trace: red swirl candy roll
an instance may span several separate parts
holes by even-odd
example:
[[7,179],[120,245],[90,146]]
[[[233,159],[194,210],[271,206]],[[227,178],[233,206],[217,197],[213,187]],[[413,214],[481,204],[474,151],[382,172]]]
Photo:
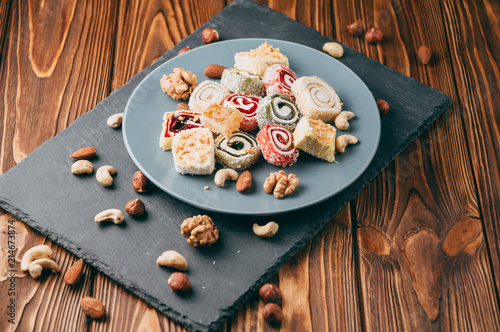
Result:
[[279,64],[277,64],[267,68],[264,74],[263,79],[266,89],[266,94],[271,95],[277,93],[284,95],[290,98],[294,101],[295,99],[294,95],[291,91],[291,86],[298,77],[292,70]]
[[293,140],[293,134],[285,127],[278,125],[265,125],[257,135],[257,140],[263,156],[269,163],[279,166],[288,166],[293,164],[297,161],[299,154],[299,150],[294,147]]
[[225,98],[222,105],[225,107],[232,107],[237,109],[243,115],[243,119],[240,125],[240,130],[247,131],[251,131],[256,129],[258,125],[256,115],[256,111],[259,104],[261,98],[253,95],[235,94],[231,94]]

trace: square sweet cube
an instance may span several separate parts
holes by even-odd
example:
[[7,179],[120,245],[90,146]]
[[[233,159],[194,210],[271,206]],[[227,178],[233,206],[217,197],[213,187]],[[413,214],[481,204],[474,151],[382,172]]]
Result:
[[243,115],[236,109],[222,106],[216,103],[212,103],[202,112],[201,119],[201,124],[205,127],[216,133],[219,133],[227,137],[231,137],[231,134],[236,131],[240,128],[240,124],[243,119]]
[[293,134],[295,146],[303,151],[321,159],[331,162],[335,162],[335,144],[336,128],[319,120],[313,120],[306,117],[303,117],[298,123]]
[[193,111],[185,110],[179,110],[181,111],[166,112],[163,117],[162,129],[160,137],[159,146],[164,150],[171,150],[172,146],[173,139],[177,133],[185,130],[194,128],[201,127],[200,120],[200,115],[202,114]]
[[196,128],[183,131],[175,135],[172,144],[172,150],[176,172],[183,174],[202,175],[211,174],[215,167],[214,140],[212,132],[206,128]]

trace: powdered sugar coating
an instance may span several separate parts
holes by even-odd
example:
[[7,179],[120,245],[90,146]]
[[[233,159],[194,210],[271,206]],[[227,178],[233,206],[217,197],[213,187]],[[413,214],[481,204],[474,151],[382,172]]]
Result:
[[293,140],[293,136],[291,132],[283,126],[277,125],[266,125],[257,135],[257,140],[263,156],[270,164],[281,166],[289,166],[293,164],[297,161],[299,154],[299,150],[294,147]]
[[279,64],[275,64],[275,65],[268,67],[265,72],[263,77],[263,81],[265,85],[267,95],[271,95],[277,93],[279,93],[295,101],[295,97],[291,90],[291,86],[298,78],[296,74],[290,69],[284,66]]

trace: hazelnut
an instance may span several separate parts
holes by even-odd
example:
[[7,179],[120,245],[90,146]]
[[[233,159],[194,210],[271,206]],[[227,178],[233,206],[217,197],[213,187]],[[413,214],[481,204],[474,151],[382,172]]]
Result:
[[259,290],[259,295],[262,300],[267,303],[271,302],[275,303],[279,303],[280,302],[282,298],[282,294],[278,286],[272,283],[265,283]]
[[207,44],[210,43],[215,42],[219,40],[219,33],[215,30],[211,28],[205,28],[202,32],[202,38],[203,42]]
[[423,45],[421,46],[420,46],[417,52],[419,58],[422,64],[426,65],[430,62],[432,54],[432,52],[430,48],[427,46]]
[[148,180],[145,176],[141,171],[137,171],[134,175],[132,180],[132,184],[133,188],[136,192],[142,193],[147,191]]
[[137,198],[129,201],[125,206],[125,210],[128,214],[133,215],[139,216],[144,214],[145,210],[145,206],[143,202],[139,199]]
[[185,47],[181,49],[178,53],[178,55],[182,54],[191,50],[192,49],[188,46],[189,47]]
[[361,20],[358,20],[347,26],[347,29],[348,33],[354,36],[362,36],[364,32],[364,28],[363,23]]
[[189,108],[188,104],[181,102],[177,104],[176,109],[177,110],[189,110]]
[[170,275],[170,276],[168,280],[168,283],[172,290],[177,293],[181,293],[189,291],[191,287],[191,285],[188,278],[185,273],[179,272],[175,272]]
[[388,102],[382,99],[378,99],[376,102],[377,106],[379,110],[380,114],[384,115],[388,113],[390,107]]
[[269,303],[264,306],[262,313],[263,318],[269,323],[273,325],[280,325],[283,319],[283,314],[282,310],[280,306],[274,303]]
[[365,41],[370,44],[374,45],[382,41],[383,35],[382,31],[378,28],[374,27],[371,27],[365,34]]

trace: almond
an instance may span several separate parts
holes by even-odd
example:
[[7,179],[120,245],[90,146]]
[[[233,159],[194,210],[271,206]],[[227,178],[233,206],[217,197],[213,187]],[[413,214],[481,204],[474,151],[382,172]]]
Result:
[[178,53],[178,55],[182,54],[191,50],[192,49],[188,46],[189,47],[185,47],[181,49]]
[[430,48],[427,46],[424,45],[420,46],[417,52],[418,54],[418,56],[422,64],[426,65],[430,62],[432,54],[432,52]]
[[177,110],[189,110],[189,108],[188,104],[181,102],[177,104],[176,109]]
[[98,319],[104,316],[105,314],[105,308],[103,304],[100,300],[90,297],[83,297],[80,302],[80,305],[84,313],[93,318]]
[[89,159],[95,156],[97,152],[97,150],[93,147],[92,147],[88,146],[90,147],[85,147],[78,150],[72,153],[70,157],[76,159]]
[[244,193],[248,191],[251,187],[252,183],[252,177],[251,173],[247,170],[242,173],[239,177],[236,183],[236,188],[238,192]]
[[215,64],[211,64],[206,67],[204,71],[204,75],[208,77],[216,79],[220,79],[224,70],[226,69],[226,67],[219,65]]
[[84,264],[82,259],[80,259],[70,267],[66,272],[64,276],[64,283],[65,283],[70,286],[75,284],[79,281],[81,276],[82,276]]

